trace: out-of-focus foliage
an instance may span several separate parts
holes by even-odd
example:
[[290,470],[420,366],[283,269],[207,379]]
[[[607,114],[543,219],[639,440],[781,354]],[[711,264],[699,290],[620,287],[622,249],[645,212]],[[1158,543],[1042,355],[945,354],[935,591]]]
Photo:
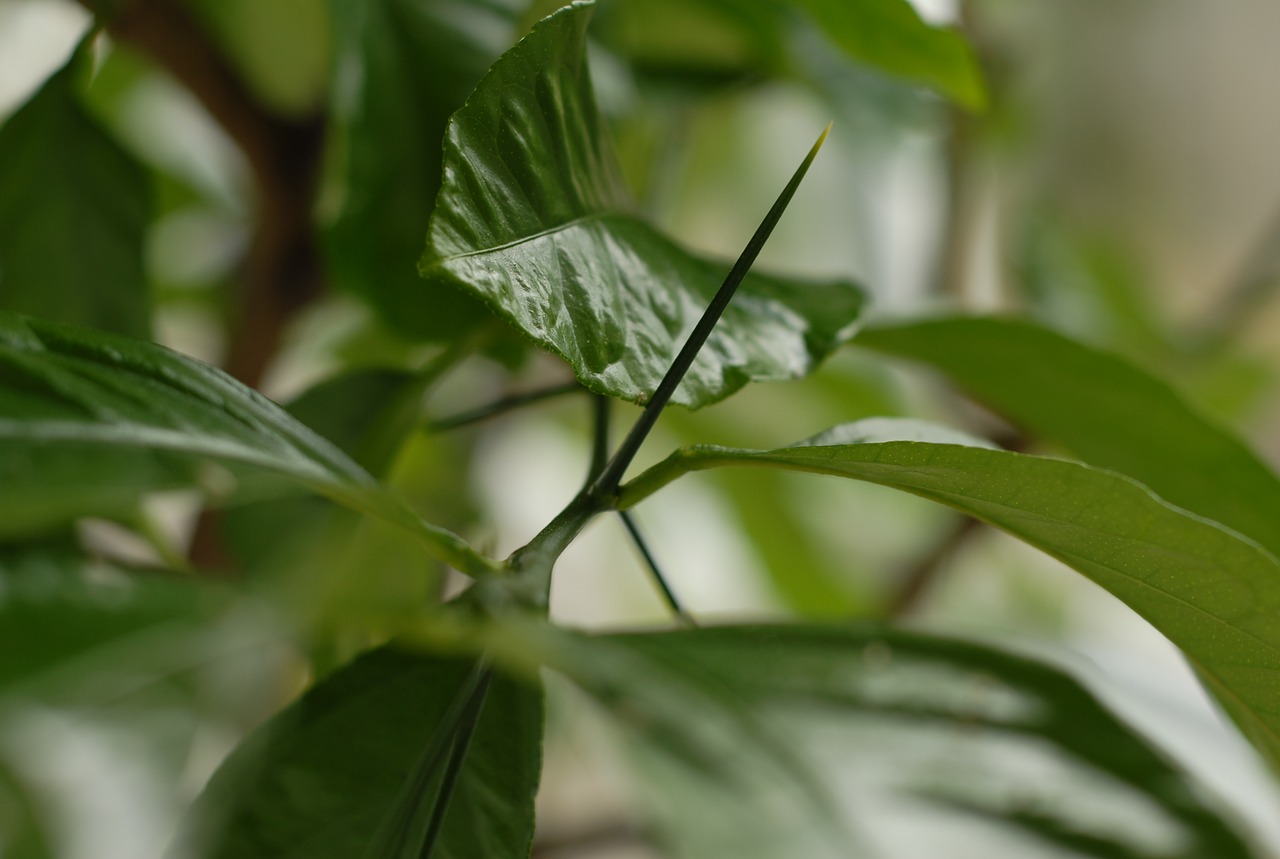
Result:
[[[0,125],[0,857],[20,857],[521,857],[546,855],[745,856],[1263,857],[1276,834],[1265,767],[1278,761],[1280,479],[1246,434],[1274,392],[1274,356],[1244,348],[1274,289],[1274,239],[1265,239],[1199,316],[1171,308],[1133,237],[1089,222],[1087,200],[1054,196],[1072,162],[1034,77],[1036,25],[1057,15],[990,1],[786,0],[452,0],[82,1],[97,21],[50,0],[0,0],[0,79],[24,13],[64,22],[65,35]],[[635,450],[612,425],[653,397],[730,271],[725,256],[768,240],[769,275],[751,272],[673,389],[678,410],[645,409]],[[1117,606],[1146,619],[1243,731],[1252,751],[1184,687],[1171,693]],[[1078,679],[1071,648],[1141,665],[1131,688]],[[592,521],[619,513],[664,606],[628,580],[633,564]],[[751,230],[829,116],[835,135],[803,161],[756,237]],[[947,615],[958,591],[977,611]]]

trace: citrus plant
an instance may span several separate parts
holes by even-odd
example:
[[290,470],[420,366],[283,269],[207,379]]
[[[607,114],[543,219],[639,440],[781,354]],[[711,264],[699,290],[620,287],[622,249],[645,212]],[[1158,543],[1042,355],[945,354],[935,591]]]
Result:
[[[957,31],[926,25],[907,2],[602,2],[598,32],[587,0],[554,11],[476,0],[333,0],[333,90],[321,113],[279,107],[289,93],[251,92],[222,52],[238,49],[216,4],[144,1],[92,7],[105,34],[160,61],[200,99],[243,151],[262,209],[228,302],[228,373],[155,344],[143,246],[155,198],[170,207],[196,192],[150,170],[104,123],[112,94],[87,95],[97,28],[0,130],[0,726],[0,856],[70,856],[75,844],[58,826],[57,784],[22,741],[46,715],[135,730],[168,749],[164,774],[176,786],[194,765],[198,795],[164,839],[171,857],[516,858],[554,850],[534,838],[546,723],[544,684],[604,718],[628,743],[639,779],[655,788],[626,835],[664,856],[902,855],[872,834],[885,797],[905,798],[915,818],[982,820],[1030,850],[1102,857],[1245,857],[1259,855],[1239,823],[1184,769],[1052,659],[861,616],[710,623],[679,601],[633,515],[695,472],[736,468],[763,482],[780,470],[875,484],[931,500],[1037,548],[1112,594],[1172,641],[1265,761],[1279,761],[1280,480],[1248,447],[1137,365],[1023,319],[942,315],[860,327],[867,297],[858,283],[761,274],[752,267],[823,145],[824,130],[732,266],[690,249],[657,227],[635,196],[636,159],[620,160],[589,61],[595,32],[605,74],[624,66],[666,81],[682,111],[733,74],[780,74],[790,25],[821,34],[839,55],[979,110],[986,99],[974,59]],[[852,341],[872,362],[927,365],[1019,429],[1017,440],[851,406],[849,420],[761,449],[697,442],[635,464],[668,407],[707,408],[758,382],[800,380]],[[449,435],[488,417],[579,394],[591,410],[581,490],[538,514],[545,527],[505,558],[483,549],[462,484],[469,457],[484,457]],[[548,607],[558,560],[595,518],[617,517],[635,541],[671,615],[658,629],[585,632],[556,622]],[[362,298],[397,345],[366,345],[381,362],[349,361],[282,407],[255,391],[291,320],[326,281]],[[435,393],[477,361],[512,379],[544,352],[573,377],[451,418],[432,412]],[[696,70],[663,44],[711,20],[740,40]],[[277,658],[288,651],[267,690],[224,666]],[[112,51],[96,79],[121,91],[140,68]],[[211,723],[234,736],[202,770],[192,752]],[[180,541],[158,521],[185,504],[195,536]],[[626,433],[613,431],[620,402],[639,406]],[[814,573],[797,562],[777,576],[801,581]],[[1050,443],[1071,458],[1025,451]],[[493,34],[522,32],[507,50]]]

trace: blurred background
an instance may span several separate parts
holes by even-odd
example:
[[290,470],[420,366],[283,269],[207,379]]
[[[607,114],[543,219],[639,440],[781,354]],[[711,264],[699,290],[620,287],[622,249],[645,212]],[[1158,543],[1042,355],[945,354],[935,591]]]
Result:
[[[1280,463],[1280,302],[1274,300],[1280,251],[1279,5],[1269,0],[973,0],[917,2],[929,22],[963,25],[986,76],[990,107],[975,113],[848,59],[802,19],[765,41],[708,5],[679,33],[660,23],[679,3],[601,0],[592,73],[642,209],[686,245],[732,258],[828,118],[833,134],[760,260],[762,268],[792,274],[856,279],[870,292],[874,319],[945,310],[1020,313],[1151,369]],[[1257,833],[1264,855],[1280,855],[1276,785],[1203,694],[1177,652],[1125,607],[1069,570],[990,529],[964,527],[950,512],[886,489],[791,475],[729,474],[686,479],[637,514],[678,595],[699,619],[872,616],[1007,644],[1067,665],[1200,778]],[[157,216],[148,230],[146,264],[155,303],[154,337],[168,346],[233,370],[284,402],[341,368],[409,365],[436,350],[395,329],[338,276],[286,315],[261,359],[241,364],[233,308],[255,245],[259,188],[242,148],[187,90],[150,59],[108,39],[100,43],[85,104],[122,144],[155,172]],[[278,627],[294,628],[285,584],[273,583],[207,634],[216,667],[195,694],[152,695],[127,718],[45,706],[0,709],[0,749],[34,784],[56,821],[57,856],[130,859],[160,853],[178,815],[237,736],[298,688],[305,660]],[[449,434],[417,434],[397,460],[391,479],[486,550],[502,555],[526,542],[577,489],[588,458],[589,408],[576,398],[561,398]],[[1010,430],[924,372],[847,348],[804,383],[756,386],[706,411],[665,415],[639,465],[689,440],[776,447],[837,423],[875,414],[919,415],[1007,439]],[[187,4],[266,106],[291,122],[342,109],[341,29],[324,0],[192,0]],[[651,857],[628,812],[644,790],[629,779],[608,731],[567,688],[554,697],[537,856]],[[670,618],[617,522],[599,521],[563,559],[553,589],[553,616],[592,629],[669,624]],[[0,0],[0,119],[17,109],[67,57],[91,23],[82,6],[60,0]],[[535,355],[513,369],[496,360],[470,361],[432,392],[424,408],[433,419],[569,378],[557,360]],[[965,845],[890,809],[877,838],[902,857],[1014,855],[998,831],[966,831]],[[472,29],[497,54],[538,14],[514,0],[478,4],[497,25]],[[328,150],[314,222],[328,230],[342,206],[340,155]],[[198,504],[168,498],[156,514],[180,547],[192,538]],[[393,575],[364,606],[374,615],[404,587]],[[394,545],[373,549],[408,576],[419,566]],[[620,427],[636,410],[616,405]]]

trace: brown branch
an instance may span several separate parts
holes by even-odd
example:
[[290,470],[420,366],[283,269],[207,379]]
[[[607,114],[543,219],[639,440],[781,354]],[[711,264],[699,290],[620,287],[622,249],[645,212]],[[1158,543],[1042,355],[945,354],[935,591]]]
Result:
[[321,291],[320,261],[311,221],[323,135],[323,116],[284,117],[263,104],[186,6],[176,0],[129,0],[116,4],[95,0],[78,0],[93,13],[103,10],[107,30],[117,41],[142,52],[186,87],[242,151],[252,174],[257,207],[257,222],[229,319],[230,337],[225,368],[247,384],[256,385],[277,349],[284,329],[292,315]]

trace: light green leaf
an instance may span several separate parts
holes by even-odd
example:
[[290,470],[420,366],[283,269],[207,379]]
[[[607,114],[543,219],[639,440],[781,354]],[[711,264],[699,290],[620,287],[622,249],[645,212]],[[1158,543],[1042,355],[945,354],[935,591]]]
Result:
[[19,534],[46,529],[76,515],[119,515],[143,493],[162,488],[200,485],[203,463],[221,463],[249,476],[262,473],[286,477],[347,506],[377,516],[411,531],[438,558],[475,574],[495,567],[454,535],[424,522],[351,460],[263,396],[214,369],[150,343],[0,312],[0,534]]
[[152,205],[149,177],[139,162],[119,146],[82,107],[77,96],[77,80],[87,72],[87,46],[80,47],[64,67],[53,75],[0,129],[0,308],[145,337],[150,329],[150,305],[143,265],[143,243]]
[[947,505],[1003,530],[1057,558],[1117,596],[1180,647],[1231,710],[1249,738],[1275,762],[1280,764],[1280,688],[1275,681],[1280,668],[1280,562],[1258,544],[1213,522],[1173,506],[1130,478],[1083,464],[986,448],[963,434],[914,421],[873,419],[837,428],[799,445],[768,452],[701,446],[682,449],[623,488],[620,504],[625,508],[680,475],[694,470],[731,465],[761,466],[847,477],[900,489]]
[[799,4],[840,48],[856,59],[895,75],[927,85],[945,94],[963,106],[973,109],[985,108],[986,96],[980,70],[965,39],[957,30],[926,25],[909,0],[802,0]]
[[[216,773],[195,806],[186,837],[204,848],[203,856],[242,859],[404,859],[420,857],[425,824],[435,807],[453,737],[448,728],[456,715],[455,703],[476,691],[474,658],[435,658],[384,647],[367,653],[327,677],[243,742]],[[522,859],[528,856],[533,833],[534,798],[540,774],[543,720],[541,687],[496,674],[479,700],[482,705],[432,859]]]
[[[849,810],[857,831],[874,833],[887,806],[916,798],[946,805],[962,804],[1020,833],[1068,847],[1092,840],[1099,856],[1196,857],[1249,857],[1252,851],[1196,783],[1069,675],[1047,663],[980,644],[865,625],[712,627],[663,633],[586,636],[543,635],[541,652],[549,664],[591,693],[626,726],[653,742],[649,750],[684,757],[688,778],[704,777],[703,762],[680,751],[682,745],[707,752],[717,742],[736,749],[732,756],[743,761],[759,750],[748,736],[707,737],[734,725],[729,715],[748,710],[820,772],[854,790]],[[788,830],[772,850],[758,843],[739,844],[743,851],[716,855],[795,855],[797,830]],[[722,829],[755,832],[750,818],[739,804]],[[929,820],[928,807],[914,804],[911,813],[919,826],[946,825],[946,814]],[[1122,810],[1110,820],[1099,809]],[[718,828],[704,818],[698,829]]]
[[[450,124],[445,145],[444,183],[432,217],[420,270],[434,292],[457,286],[481,298],[539,345],[567,359],[582,383],[600,393],[643,403],[651,394],[730,268],[689,254],[637,216],[625,192],[594,98],[587,68],[585,32],[592,6],[579,2],[550,16],[497,62]],[[801,377],[849,336],[862,304],[861,292],[847,283],[811,284],[750,274],[672,400],[694,408],[722,399],[751,381]]]
[[1200,414],[1168,385],[1116,355],[1087,347],[1033,323],[989,318],[946,318],[916,323],[878,327],[859,335],[859,345],[935,366],[984,403],[1033,435],[1059,442],[1090,464],[1119,471],[1144,483],[1167,501],[1215,520],[1255,540],[1280,555],[1280,479],[1238,439]]
[[440,186],[442,146],[447,121],[515,35],[512,18],[491,5],[456,0],[329,0],[336,42],[332,97],[339,194],[336,217],[326,233],[329,258],[337,283],[366,297],[394,329],[410,337],[450,340],[466,326],[487,316],[480,304],[455,290],[435,290],[425,294],[412,262],[420,255],[430,212]]

